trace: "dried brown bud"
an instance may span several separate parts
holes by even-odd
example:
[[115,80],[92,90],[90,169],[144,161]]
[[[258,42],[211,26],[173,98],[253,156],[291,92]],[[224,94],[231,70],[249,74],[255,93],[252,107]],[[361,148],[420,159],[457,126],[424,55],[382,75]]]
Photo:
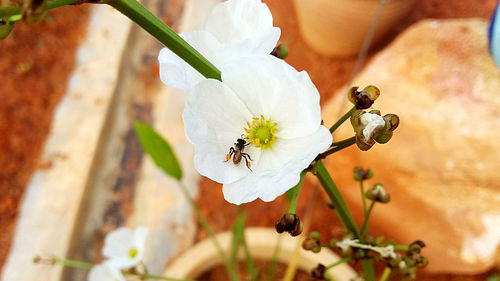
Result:
[[326,266],[325,266],[322,264],[318,264],[318,266],[311,271],[311,274],[314,279],[321,280],[325,279],[325,277],[324,275],[326,271]]
[[362,91],[358,91],[358,87],[352,87],[348,92],[348,97],[349,101],[355,105],[356,109],[366,109],[371,107],[380,94],[380,92],[378,88],[374,86],[366,86]]
[[279,233],[288,232],[293,236],[297,236],[301,234],[303,229],[302,223],[296,214],[288,213],[283,215],[281,219],[275,224],[276,231]]
[[353,179],[357,181],[363,181],[368,179],[374,176],[374,171],[371,169],[366,169],[366,170],[359,166],[357,166],[354,168]]

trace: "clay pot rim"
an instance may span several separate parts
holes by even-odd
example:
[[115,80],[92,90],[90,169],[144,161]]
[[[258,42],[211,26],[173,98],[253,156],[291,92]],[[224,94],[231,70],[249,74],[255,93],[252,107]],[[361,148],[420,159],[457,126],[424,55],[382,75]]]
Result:
[[[274,253],[276,243],[281,239],[281,249],[278,255],[278,261],[287,263],[292,256],[296,254],[300,255],[297,264],[298,269],[308,272],[319,263],[328,265],[337,261],[341,258],[332,251],[328,249],[322,249],[320,253],[313,253],[302,249],[300,245],[303,239],[302,235],[298,237],[292,237],[286,233],[279,235],[273,228],[255,227],[248,227],[245,231],[248,246],[254,258],[270,260]],[[207,238],[195,245],[179,256],[163,271],[163,275],[178,278],[195,278],[211,268],[222,263],[216,249],[211,240]],[[344,263],[328,270],[328,274],[338,281],[348,281],[357,277],[357,274],[348,264]],[[228,252],[230,247],[232,234],[228,231],[223,233],[217,234],[216,237],[224,251]],[[239,259],[244,258],[241,255]]]

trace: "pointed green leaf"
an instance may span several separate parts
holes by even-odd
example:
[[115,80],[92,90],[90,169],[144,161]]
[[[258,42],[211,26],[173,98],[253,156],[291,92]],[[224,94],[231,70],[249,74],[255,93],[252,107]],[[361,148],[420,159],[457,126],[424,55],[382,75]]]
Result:
[[181,180],[182,176],[182,171],[178,161],[171,147],[164,138],[159,135],[154,129],[147,125],[139,121],[135,121],[135,127],[138,137],[143,148],[153,159],[156,165],[160,168],[167,174],[173,177],[178,180]]

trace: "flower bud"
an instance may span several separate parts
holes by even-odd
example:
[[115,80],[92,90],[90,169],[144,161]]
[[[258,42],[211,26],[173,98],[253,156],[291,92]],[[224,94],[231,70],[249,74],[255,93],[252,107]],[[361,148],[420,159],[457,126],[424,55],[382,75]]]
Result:
[[374,102],[378,97],[380,94],[380,92],[378,88],[374,86],[366,86],[362,91],[358,91],[358,87],[352,87],[348,92],[348,97],[349,101],[355,105],[356,109],[366,109],[371,107]]
[[0,40],[5,39],[11,32],[13,28],[14,24],[11,22],[6,21],[2,19],[0,19]]
[[370,149],[375,143],[376,142],[372,139],[370,139],[367,143],[365,140],[363,136],[361,135],[356,135],[355,142],[359,149],[363,151],[366,151]]
[[398,127],[400,121],[399,117],[395,114],[390,113],[383,116],[384,119],[389,126],[388,130],[392,132],[393,131]]
[[374,172],[372,169],[368,169],[364,170],[362,167],[358,166],[357,165],[354,169],[353,178],[357,181],[363,181],[369,179],[374,176]]
[[297,236],[301,234],[303,229],[303,226],[300,220],[296,214],[288,213],[282,216],[282,217],[275,225],[276,230],[278,233],[289,232],[291,236]]
[[325,266],[322,264],[318,264],[318,266],[311,271],[311,274],[314,279],[321,280],[325,279],[325,277],[324,275],[326,271],[326,266]]
[[284,44],[279,44],[279,45],[275,47],[271,53],[271,55],[272,55],[278,58],[283,59],[287,58],[288,56],[288,49],[286,45]]
[[382,133],[381,133],[377,135],[374,139],[377,143],[381,144],[385,144],[386,143],[391,139],[393,134],[392,131],[387,131]]
[[388,203],[390,200],[390,195],[386,193],[384,188],[382,184],[381,183],[377,183],[369,190],[365,193],[366,198],[379,202],[384,203]]

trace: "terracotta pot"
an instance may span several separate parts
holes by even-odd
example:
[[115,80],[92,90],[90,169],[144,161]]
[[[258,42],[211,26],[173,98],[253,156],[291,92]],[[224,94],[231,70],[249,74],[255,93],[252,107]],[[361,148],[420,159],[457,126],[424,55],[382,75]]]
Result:
[[[355,56],[360,50],[379,5],[379,1],[375,0],[295,0],[295,5],[302,36],[312,49],[323,55],[345,57]],[[372,44],[376,44],[390,28],[397,24],[410,11],[416,0],[388,0],[384,6],[382,14],[373,38]]]
[[[211,240],[207,239],[197,244],[181,255],[164,271],[164,275],[177,278],[191,279],[195,279],[206,271],[215,266],[221,264],[221,260]],[[282,234],[281,247],[278,257],[279,262],[288,263],[297,250],[299,257],[297,265],[299,269],[308,272],[320,263],[327,265],[335,262],[340,259],[336,254],[327,249],[323,249],[317,254],[303,250],[300,246],[302,239],[294,238],[288,235]],[[271,260],[278,240],[279,236],[274,229],[266,228],[246,228],[246,235],[247,242],[252,255],[256,259]],[[347,264],[342,264],[327,271],[336,281],[348,281],[357,276],[356,272]],[[216,236],[224,251],[228,252],[231,244],[231,232],[227,232],[216,235]]]

